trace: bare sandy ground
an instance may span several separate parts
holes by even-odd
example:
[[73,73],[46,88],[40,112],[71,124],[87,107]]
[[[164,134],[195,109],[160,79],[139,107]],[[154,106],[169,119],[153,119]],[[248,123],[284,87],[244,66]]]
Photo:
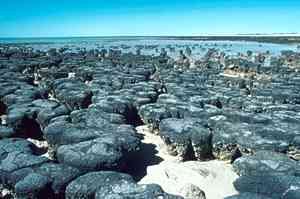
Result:
[[233,185],[233,183],[238,177],[233,170],[231,165],[222,161],[214,160],[205,162],[195,161],[182,162],[177,158],[168,154],[166,147],[160,137],[151,133],[146,126],[141,126],[137,128],[138,132],[144,135],[144,140],[142,141],[146,144],[156,144],[157,156],[164,160],[157,165],[147,166],[147,175],[142,178],[139,182],[139,184],[148,184],[155,183],[160,185],[165,191],[169,193],[183,196],[180,190],[187,184],[192,184],[197,186],[205,192],[207,199],[223,199],[224,197],[238,194]]
[[7,115],[2,115],[1,114],[0,119],[2,125],[6,125],[7,121],[6,122],[7,118]]

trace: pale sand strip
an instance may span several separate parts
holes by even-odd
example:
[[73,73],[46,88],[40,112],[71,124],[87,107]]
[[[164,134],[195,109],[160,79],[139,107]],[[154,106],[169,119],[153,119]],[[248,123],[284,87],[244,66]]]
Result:
[[149,166],[147,169],[147,175],[140,180],[139,184],[147,184],[154,183],[158,184],[167,192],[172,194],[181,195],[180,191],[183,186],[187,184],[194,184],[204,191],[207,199],[222,199],[227,196],[238,194],[233,185],[233,183],[238,176],[233,170],[231,165],[222,161],[214,160],[205,162],[195,161],[181,162],[175,157],[171,156],[167,153],[167,149],[160,137],[151,133],[145,125],[137,128],[138,132],[144,135],[144,139],[143,142],[147,144],[155,144],[158,152],[156,156],[162,157],[163,161],[157,165]]

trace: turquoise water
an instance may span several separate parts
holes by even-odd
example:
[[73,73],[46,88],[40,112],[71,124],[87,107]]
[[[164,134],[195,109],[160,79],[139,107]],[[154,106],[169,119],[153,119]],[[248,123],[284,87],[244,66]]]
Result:
[[14,43],[18,44],[23,43],[35,43],[33,44],[42,43],[53,44],[57,43],[66,44],[70,43],[75,44],[73,43],[92,42],[103,42],[122,41],[141,40],[150,39],[155,37],[136,37],[116,36],[114,37],[46,37],[38,38],[40,37],[32,38],[0,38],[0,43]]
[[[162,48],[166,48],[169,46],[176,47],[176,54],[180,49],[184,50],[188,46],[193,47],[193,52],[197,55],[201,54],[206,51],[203,49],[215,48],[225,52],[229,54],[235,54],[239,52],[244,53],[249,50],[259,53],[268,51],[272,54],[279,54],[283,50],[290,50],[297,51],[297,45],[291,44],[280,44],[264,43],[240,41],[207,41],[185,40],[171,39],[156,37],[58,37],[56,38],[0,38],[0,43],[11,43],[33,47],[34,49],[45,50],[52,48],[67,47],[74,50],[80,48],[92,49],[95,48],[101,49],[102,48],[120,47],[122,45],[126,45],[128,49],[122,51],[135,51],[137,45],[140,46],[155,45],[155,48],[159,49]],[[157,51],[154,49],[144,49],[141,51],[145,54],[157,54]]]

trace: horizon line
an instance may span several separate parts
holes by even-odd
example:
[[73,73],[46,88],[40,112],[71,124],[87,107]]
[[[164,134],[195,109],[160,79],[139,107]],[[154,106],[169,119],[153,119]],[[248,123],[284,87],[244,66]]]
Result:
[[5,37],[0,36],[0,39],[41,39],[62,38],[95,38],[100,37],[104,38],[119,37],[132,37],[130,38],[139,37],[166,37],[164,38],[171,37],[181,37],[185,38],[194,37],[271,37],[269,36],[276,37],[291,37],[295,36],[300,37],[300,33],[293,33],[239,33],[235,34],[235,33],[214,34],[209,34],[189,35],[113,35],[109,36],[107,35],[97,36],[93,35],[71,36],[20,36],[22,37],[15,36],[9,37],[11,36]]

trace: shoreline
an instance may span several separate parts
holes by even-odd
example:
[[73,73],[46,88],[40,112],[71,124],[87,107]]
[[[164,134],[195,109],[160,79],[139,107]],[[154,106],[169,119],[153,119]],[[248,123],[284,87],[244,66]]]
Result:
[[15,45],[44,44],[54,44],[60,42],[50,40],[72,40],[77,41],[75,40],[81,39],[82,41],[86,41],[95,39],[110,40],[130,41],[141,40],[173,40],[180,41],[178,40],[189,41],[224,41],[255,42],[262,43],[285,44],[300,44],[300,35],[298,34],[293,35],[285,34],[280,34],[268,35],[259,34],[255,35],[213,35],[191,36],[109,36],[111,37],[105,36],[88,36],[54,37],[9,37],[11,38],[5,37],[0,37],[0,45]]

